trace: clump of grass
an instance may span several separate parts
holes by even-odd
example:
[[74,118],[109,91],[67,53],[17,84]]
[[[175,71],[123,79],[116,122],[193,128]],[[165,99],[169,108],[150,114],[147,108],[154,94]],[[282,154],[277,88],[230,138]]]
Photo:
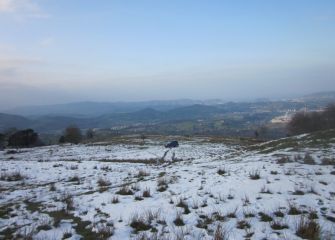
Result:
[[115,204],[119,203],[119,200],[118,196],[113,196],[112,201],[111,199],[112,204]]
[[99,223],[95,228],[97,233],[98,239],[107,239],[114,235],[114,227],[113,223]]
[[289,228],[287,224],[281,221],[275,220],[273,221],[272,221],[270,225],[273,230],[280,230],[287,229]]
[[201,204],[200,206],[203,208],[208,206],[207,201],[208,200],[204,199]]
[[151,229],[151,227],[150,223],[147,222],[144,216],[141,216],[137,214],[134,214],[131,218],[130,225],[134,230],[136,233],[142,231],[146,231]]
[[289,209],[288,214],[291,215],[298,215],[302,214],[302,211],[298,208],[297,207],[295,204],[289,203]]
[[16,181],[20,181],[26,178],[24,175],[22,175],[19,171],[15,171],[13,172],[2,172],[0,175],[0,180],[3,181],[9,181],[7,182]]
[[62,239],[64,239],[71,238],[73,234],[72,233],[71,229],[69,230],[65,230],[63,233]]
[[284,156],[279,159],[277,159],[277,164],[283,164],[291,162],[290,161],[289,157],[285,156]]
[[265,222],[271,222],[273,219],[271,216],[265,213],[261,212],[259,212],[260,220],[260,221]]
[[241,202],[242,200],[243,206],[246,206],[250,204],[250,200],[248,196],[246,194],[243,198],[242,196]]
[[[109,167],[111,166],[105,165],[103,166],[101,166],[100,169],[107,172],[113,170]],[[97,169],[97,165],[96,168],[94,169]]]
[[75,209],[74,207],[74,203],[72,195],[66,192],[64,192],[61,197],[61,201],[65,203],[66,207],[66,211],[68,212],[73,210]]
[[41,231],[42,230],[47,231],[53,228],[52,227],[51,225],[50,227],[50,220],[49,218],[45,216],[41,216],[40,220],[39,221],[39,226],[37,227],[37,231]]
[[296,195],[303,195],[306,193],[304,191],[297,188],[296,188],[294,192],[291,194]]
[[319,240],[320,238],[321,229],[319,224],[316,221],[307,219],[306,217],[301,217],[299,221],[297,222],[296,227],[296,235],[304,239],[315,240]]
[[145,198],[147,198],[151,197],[151,193],[149,188],[146,188],[143,192],[142,196]]
[[318,211],[313,210],[309,212],[308,217],[310,220],[314,220],[319,218],[317,212]]
[[157,181],[157,191],[162,192],[166,191],[168,188],[168,180],[166,178],[162,177],[160,177]]
[[325,215],[327,216],[325,216],[327,220],[332,222],[335,223],[335,217],[329,216]]
[[119,189],[116,193],[116,194],[123,195],[132,195],[134,194],[132,190],[130,189],[128,188],[130,187],[124,186],[123,187]]
[[136,192],[141,190],[140,187],[141,186],[137,183],[131,185],[131,189]]
[[150,175],[149,173],[142,169],[138,171],[140,172],[137,173],[137,177],[139,178],[143,178]]
[[255,217],[255,213],[248,211],[250,212],[244,211],[243,214],[245,218],[251,218]]
[[240,220],[239,222],[238,220],[236,227],[239,229],[247,229],[251,227],[250,223],[245,220]]
[[223,228],[221,224],[218,224],[215,230],[214,235],[214,240],[228,240],[229,238],[228,231],[227,231],[224,229]]
[[279,174],[278,173],[278,171],[270,171],[270,174],[275,175]]
[[319,181],[320,184],[327,186],[329,184],[327,182],[323,181]]
[[324,158],[321,160],[321,164],[324,165],[335,165],[335,158]]
[[68,179],[68,182],[75,182],[79,183],[80,181],[80,177],[79,179],[78,175],[75,175],[71,177]]
[[273,212],[274,216],[282,218],[286,215],[278,208],[275,212],[274,210],[274,214]]
[[18,234],[16,235],[17,239],[32,240],[34,235],[35,235],[36,231],[36,228],[33,226],[26,226],[22,228],[21,228]]
[[135,231],[137,233],[141,231],[146,231],[152,228],[151,223],[152,223],[154,219],[158,219],[159,217],[159,213],[158,211],[156,212],[148,210],[145,214],[141,215],[137,214],[137,213],[132,216],[130,221],[130,225]]
[[177,215],[174,221],[173,221],[176,226],[184,226],[185,224],[182,217],[181,213],[177,213]]
[[111,185],[111,182],[107,179],[100,177],[97,182],[98,186],[101,187],[107,187]]
[[138,195],[136,195],[134,199],[137,201],[141,201],[145,199],[144,198]]
[[133,236],[135,237],[131,239],[133,240],[159,240],[157,232],[151,233],[145,232],[141,232],[143,233],[140,233],[135,236]]
[[51,183],[49,189],[51,191],[56,191],[56,188],[55,183]]
[[235,198],[234,194],[230,193],[229,193],[227,197],[228,200],[233,200]]
[[71,165],[70,168],[70,170],[78,170],[78,165]]
[[228,174],[228,172],[225,167],[221,167],[223,168],[219,168],[217,172],[217,174],[222,175]]
[[292,169],[288,169],[284,171],[284,173],[286,176],[290,176],[295,174],[296,172]]
[[318,195],[318,193],[315,187],[314,186],[310,186],[310,190],[307,192],[313,194]]
[[236,218],[237,208],[236,208],[232,211],[227,213],[226,216],[229,218]]
[[5,154],[15,154],[20,153],[18,151],[14,150],[7,150]]
[[253,180],[259,180],[260,178],[260,171],[259,170],[256,170],[249,172],[249,178]]
[[215,211],[217,212],[213,212],[211,218],[216,220],[217,221],[224,221],[226,219],[223,213],[219,211]]
[[188,204],[180,198],[180,199],[177,205],[175,206],[183,208],[184,210],[184,214],[189,214],[190,212],[190,210]]
[[208,225],[212,224],[214,220],[214,219],[206,215],[200,215],[200,217],[199,215],[200,219],[198,219],[196,227],[204,229],[208,229]]
[[247,239],[252,239],[250,238],[254,235],[254,231],[250,230],[252,229],[246,228],[248,229],[245,229],[246,234],[245,234],[244,238]]
[[316,163],[313,157],[308,153],[306,153],[303,159],[303,162],[304,164],[315,165]]
[[271,189],[268,189],[265,185],[261,188],[260,193],[267,194],[274,194],[269,190]]

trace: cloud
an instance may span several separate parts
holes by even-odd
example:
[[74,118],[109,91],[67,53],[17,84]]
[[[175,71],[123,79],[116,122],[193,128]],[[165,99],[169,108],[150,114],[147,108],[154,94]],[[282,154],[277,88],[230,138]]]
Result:
[[32,0],[0,0],[0,14],[13,14],[18,17],[24,17],[43,18],[48,17],[48,16],[40,7],[37,3]]

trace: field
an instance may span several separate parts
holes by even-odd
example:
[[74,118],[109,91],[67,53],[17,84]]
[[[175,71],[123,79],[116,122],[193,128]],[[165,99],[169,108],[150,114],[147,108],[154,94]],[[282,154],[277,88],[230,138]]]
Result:
[[[20,150],[11,149],[0,152],[1,169],[0,182],[0,239],[172,239],[335,239],[335,225],[335,149],[334,138],[329,139],[328,144],[306,143],[311,140],[305,135],[299,137],[251,146],[216,142],[206,138],[180,139],[180,147],[166,152],[164,145],[167,139],[147,139],[144,143],[133,141],[75,145],[50,146]],[[290,144],[297,141],[301,144]]]

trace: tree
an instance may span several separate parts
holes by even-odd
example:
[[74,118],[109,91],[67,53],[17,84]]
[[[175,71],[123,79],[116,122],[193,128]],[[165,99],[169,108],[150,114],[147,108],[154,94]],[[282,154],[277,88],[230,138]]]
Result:
[[59,143],[62,144],[66,142],[65,139],[66,138],[62,135],[59,139]]
[[5,134],[0,133],[0,150],[2,150],[5,146],[6,145],[5,142]]
[[327,127],[328,129],[335,128],[335,104],[331,104],[327,106],[324,114],[325,116]]
[[258,139],[259,135],[258,131],[256,129],[254,133],[256,139]]
[[80,129],[76,126],[75,125],[71,125],[65,129],[64,136],[65,142],[77,144],[81,142],[82,138],[82,134]]
[[86,138],[89,139],[93,139],[94,135],[94,133],[93,129],[88,129],[86,132]]
[[9,135],[8,142],[8,146],[15,147],[31,147],[36,146],[40,144],[38,137],[38,134],[31,129],[27,129],[25,130],[17,131],[10,136]]
[[142,145],[143,144],[145,143],[145,139],[148,138],[143,134],[141,134],[140,137],[142,141]]

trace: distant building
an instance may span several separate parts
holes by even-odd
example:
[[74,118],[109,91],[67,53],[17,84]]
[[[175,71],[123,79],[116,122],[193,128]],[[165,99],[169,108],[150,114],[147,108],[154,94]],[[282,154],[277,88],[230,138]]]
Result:
[[280,116],[276,117],[271,120],[271,123],[278,124],[285,124],[291,121],[292,118],[296,111],[294,110],[288,110],[285,114],[285,115]]

